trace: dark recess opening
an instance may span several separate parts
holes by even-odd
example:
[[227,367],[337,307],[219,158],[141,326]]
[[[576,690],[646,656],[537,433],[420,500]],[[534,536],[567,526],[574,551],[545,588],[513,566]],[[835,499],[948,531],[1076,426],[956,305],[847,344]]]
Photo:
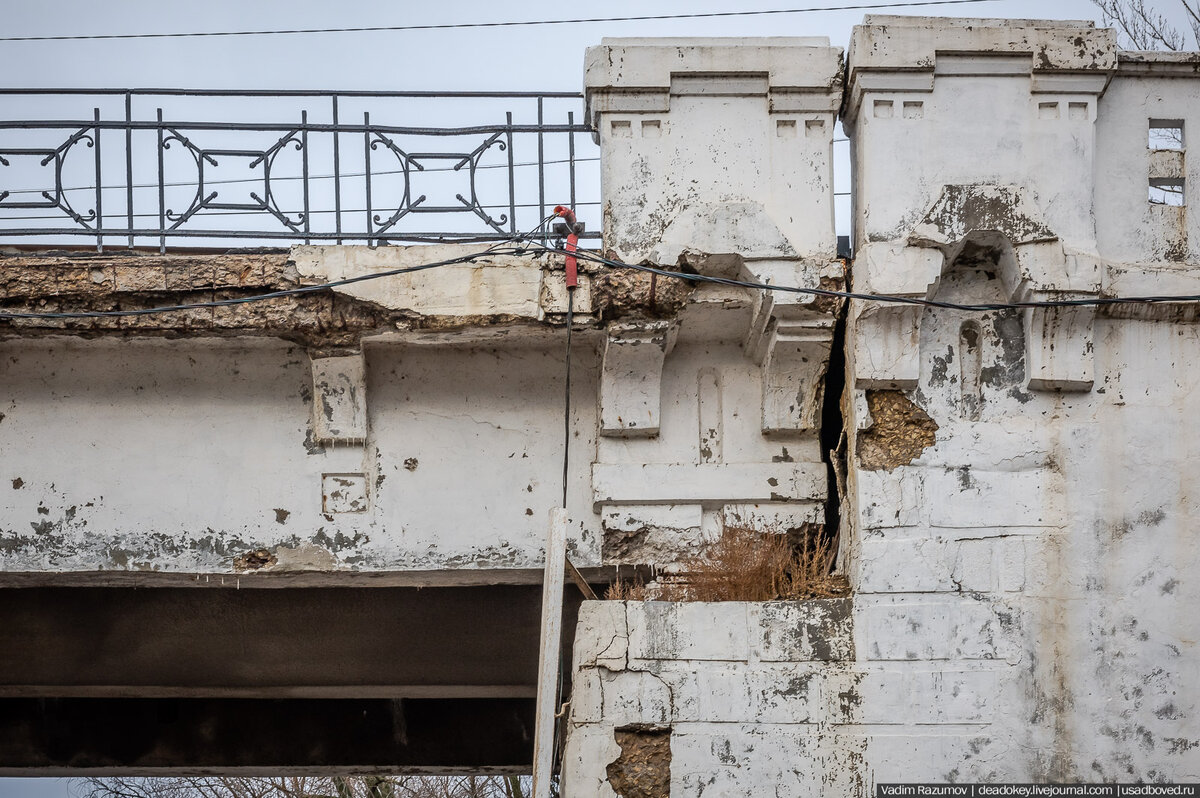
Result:
[[840,506],[843,478],[845,471],[845,453],[843,445],[845,422],[842,407],[842,400],[846,385],[845,368],[846,322],[847,310],[844,306],[835,321],[829,362],[826,373],[822,399],[821,425],[819,439],[823,459],[827,466],[828,492],[824,510],[824,534],[827,540],[836,541],[840,529]]
[[0,774],[46,775],[45,770],[82,775],[99,771],[141,774],[176,768],[172,775],[243,768],[270,770],[294,768],[341,770],[364,767],[387,772],[477,772],[481,769],[518,775],[531,771],[534,718],[534,699],[232,699],[210,698],[0,698]]

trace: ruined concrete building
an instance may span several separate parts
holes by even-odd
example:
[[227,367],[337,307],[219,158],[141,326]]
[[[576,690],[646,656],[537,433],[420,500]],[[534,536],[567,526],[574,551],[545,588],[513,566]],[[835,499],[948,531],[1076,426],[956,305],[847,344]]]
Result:
[[[883,781],[1200,781],[1200,590],[1188,576],[1200,556],[1187,531],[1200,512],[1200,473],[1188,455],[1200,443],[1197,302],[1098,303],[1094,300],[1200,295],[1200,197],[1186,142],[1200,122],[1197,54],[1124,52],[1092,23],[867,16],[844,53],[824,39],[615,39],[587,51],[586,123],[601,147],[604,257],[700,276],[688,281],[581,260],[573,314],[566,555],[598,589],[621,574],[665,579],[732,528],[835,540],[849,595],[798,602],[591,601],[567,582],[560,759],[566,798],[718,795],[867,796]],[[24,773],[218,771],[232,768],[527,771],[532,761],[541,586],[548,511],[563,499],[566,278],[563,252],[532,248],[300,294],[291,290],[475,254],[481,246],[296,245],[289,250],[83,253],[22,242],[2,262],[0,579],[0,770]],[[839,119],[852,145],[854,260],[839,257],[833,217],[833,145]],[[69,315],[232,300],[284,290],[276,300],[135,316]],[[843,291],[909,300],[844,299]]]

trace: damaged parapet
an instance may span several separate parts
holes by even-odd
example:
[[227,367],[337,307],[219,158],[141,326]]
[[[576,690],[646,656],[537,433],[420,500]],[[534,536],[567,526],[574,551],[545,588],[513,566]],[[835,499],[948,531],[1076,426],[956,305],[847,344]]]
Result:
[[[870,16],[854,32],[843,115],[847,132],[856,142],[856,290],[928,299],[939,295],[942,277],[961,258],[971,259],[982,248],[994,253],[1000,280],[998,300],[1094,299],[1101,289],[1092,201],[1095,186],[1098,102],[1118,66],[1114,32],[1089,22],[1017,21]],[[1054,308],[1027,311],[1024,320],[1027,348],[1027,387],[1034,390],[1089,391],[1093,385],[1092,308]],[[851,309],[856,343],[856,386],[865,389],[914,388],[919,377],[920,306],[868,304]]]
[[[605,251],[625,262],[687,267],[704,274],[779,284],[818,287],[841,283],[833,223],[832,136],[841,85],[841,50],[816,37],[761,39],[615,39],[588,50],[586,78],[588,113],[601,143]],[[785,434],[811,428],[831,330],[829,310],[807,296],[771,295],[761,297],[747,331],[751,355],[765,370],[762,419],[763,432]]]
[[828,261],[835,256],[831,160],[833,129],[841,88],[841,51],[822,38],[771,38],[763,39],[610,39],[588,50],[585,80],[589,117],[603,148],[604,248],[624,261],[672,265],[689,253],[736,256],[746,261]]
[[[771,292],[701,283],[681,291],[679,279],[613,270],[604,275],[606,294],[651,297],[600,311],[607,325],[600,388],[600,428],[593,484],[596,510],[604,517],[606,562],[672,564],[731,523],[786,531],[820,522],[828,487],[817,436],[837,304],[803,294]],[[833,128],[841,90],[841,51],[822,38],[768,38],[760,39],[612,39],[588,50],[585,80],[588,116],[601,145],[605,253],[619,261],[757,283],[835,289],[844,286],[844,264],[836,260],[832,181]]]
[[[562,258],[554,254],[480,254],[478,244],[448,244],[412,247],[298,246],[286,251],[166,253],[49,251],[0,254],[0,306],[21,317],[0,321],[0,367],[6,386],[0,444],[8,453],[0,502],[0,585],[80,580],[108,585],[126,578],[175,584],[197,573],[215,582],[289,574],[315,584],[339,584],[351,570],[402,580],[404,571],[541,568],[545,531],[542,509],[561,502],[562,412],[562,320],[568,305]],[[592,299],[593,269],[583,266],[576,291],[575,470],[587,474],[594,442],[598,337]],[[573,560],[582,567],[599,565],[599,542],[590,486],[584,478],[571,486]],[[471,468],[486,476],[464,483],[460,475]],[[185,310],[147,312],[176,304]]]

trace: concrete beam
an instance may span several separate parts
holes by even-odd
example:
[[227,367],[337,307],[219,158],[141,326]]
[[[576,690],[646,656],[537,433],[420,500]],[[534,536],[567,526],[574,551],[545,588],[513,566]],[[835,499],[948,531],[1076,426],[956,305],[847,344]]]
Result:
[[[308,698],[447,697],[533,697],[536,674],[540,584],[483,587],[431,588],[342,588],[204,591],[191,589],[41,588],[0,590],[0,697],[304,697]],[[571,639],[580,593],[573,589],[565,594],[567,641]]]

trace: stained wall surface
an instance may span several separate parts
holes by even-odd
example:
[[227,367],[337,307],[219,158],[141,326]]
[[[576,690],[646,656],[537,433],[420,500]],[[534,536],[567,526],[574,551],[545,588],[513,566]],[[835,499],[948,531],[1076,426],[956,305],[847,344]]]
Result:
[[[1200,377],[1188,368],[1200,346],[1195,302],[1103,304],[1115,298],[1196,292],[1197,184],[1186,150],[1196,127],[1196,56],[1121,53],[1111,32],[1084,22],[867,17],[846,53],[819,39],[611,40],[589,51],[585,81],[589,118],[603,147],[604,252],[697,276],[691,283],[585,263],[574,305],[570,414],[564,426],[566,290],[562,257],[506,255],[238,309],[122,320],[10,322],[0,341],[0,586],[119,585],[341,586],[369,576],[377,584],[537,581],[548,509],[561,501],[564,439],[568,440],[569,557],[581,568],[652,566],[673,578],[728,529],[835,537],[852,596],[811,602],[585,602],[577,630],[563,772],[564,795],[871,794],[879,781],[1194,781],[1200,779],[1194,568],[1200,553],[1190,540],[1200,478],[1188,460],[1200,437]],[[317,285],[464,253],[449,247],[297,247],[285,253],[182,256],[5,255],[6,304],[16,310],[134,307]],[[832,218],[831,139],[838,114],[854,147],[855,261],[838,260]],[[843,298],[844,287],[904,302]],[[471,696],[507,694],[481,677]],[[772,293],[736,282],[802,288]],[[46,696],[47,685],[8,687]]]
[[[0,436],[6,453],[2,502],[4,570],[16,572],[115,570],[223,574],[302,569],[311,571],[536,567],[541,561],[546,509],[561,498],[562,429],[547,422],[562,415],[563,349],[550,339],[513,347],[369,345],[363,349],[366,435],[361,444],[315,440],[313,426],[314,389],[309,356],[303,348],[268,340],[136,341],[40,339],[3,343],[3,379],[9,391]],[[572,502],[586,511],[572,537],[581,562],[592,565],[598,557],[597,524],[591,522],[589,485],[575,481]],[[594,442],[594,402],[577,405],[576,469],[586,472]],[[578,352],[577,390],[595,390],[588,349]]]
[[[629,795],[626,786],[635,767],[668,771],[669,794],[870,795],[881,781],[1190,781],[1199,775],[1194,600],[1189,578],[1200,554],[1190,541],[1200,482],[1188,454],[1197,442],[1197,379],[1186,366],[1200,346],[1193,305],[1182,303],[978,310],[852,300],[847,309],[844,484],[839,563],[854,589],[837,624],[823,624],[823,604],[778,605],[585,605],[576,643],[577,687],[566,766],[572,795]],[[841,118],[854,147],[855,256],[850,279],[855,291],[966,305],[1195,293],[1195,183],[1186,152],[1195,110],[1195,55],[1123,54],[1110,31],[1083,22],[867,17],[850,44]],[[797,640],[780,663],[765,640]],[[665,736],[670,745],[645,745],[645,729]],[[648,655],[642,637],[669,641]]]

